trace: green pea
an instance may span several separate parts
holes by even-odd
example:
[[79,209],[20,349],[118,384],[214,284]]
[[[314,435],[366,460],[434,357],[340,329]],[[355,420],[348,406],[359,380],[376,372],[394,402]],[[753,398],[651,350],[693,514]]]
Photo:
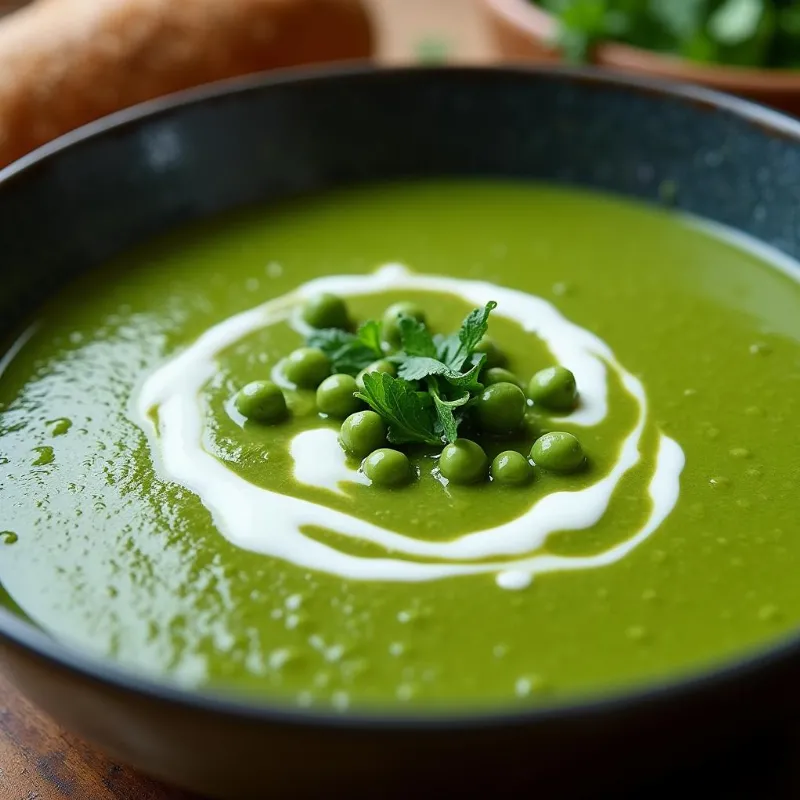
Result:
[[498,346],[488,335],[484,335],[475,347],[475,352],[486,354],[486,359],[484,365],[487,369],[504,366],[507,361],[507,357]]
[[303,388],[315,388],[330,374],[331,368],[330,360],[324,352],[317,348],[302,347],[290,353],[283,363],[283,373],[288,380],[297,386]]
[[474,441],[459,438],[454,442],[445,446],[439,460],[439,469],[442,476],[452,483],[465,485],[475,483],[485,479],[488,471],[488,459],[483,449]]
[[362,466],[363,472],[373,483],[381,486],[392,487],[400,486],[408,483],[411,478],[411,470],[410,463],[406,455],[396,450],[385,448],[374,450],[363,462]]
[[577,471],[585,464],[585,455],[578,439],[570,433],[558,431],[554,431],[543,435],[533,443],[530,454],[531,458],[537,466],[550,471],[567,473]]
[[524,393],[518,385],[505,382],[491,385],[486,387],[475,403],[474,410],[479,425],[483,430],[495,434],[505,434],[519,429],[526,411],[527,403]]
[[382,359],[374,362],[359,372],[356,378],[356,382],[360,391],[364,389],[363,379],[365,374],[378,372],[388,374],[392,376],[396,376],[397,368],[395,364],[385,359]]
[[548,409],[564,411],[573,409],[577,403],[577,390],[575,378],[571,371],[561,366],[554,366],[538,371],[531,379],[528,386],[528,395],[536,404]]
[[494,481],[501,485],[520,486],[527,484],[533,476],[533,468],[527,459],[517,451],[504,451],[494,458],[491,467],[491,473]]
[[343,422],[340,433],[340,443],[344,450],[351,455],[358,458],[363,458],[386,444],[386,425],[380,416],[375,411],[361,411],[351,415]]
[[265,380],[250,382],[242,388],[236,395],[235,402],[236,409],[247,419],[262,423],[273,423],[279,421],[287,415],[287,407],[284,395],[280,388],[271,381]]
[[481,383],[487,386],[499,383],[510,383],[522,387],[521,381],[510,371],[501,367],[494,367],[482,371],[480,378]]
[[347,307],[343,299],[330,293],[322,293],[309,298],[305,303],[302,310],[302,318],[309,325],[317,329],[332,328],[349,329],[350,321]]
[[383,339],[394,348],[399,348],[401,344],[400,319],[404,316],[410,317],[422,323],[426,323],[426,315],[424,310],[418,304],[411,302],[401,302],[391,305],[385,312],[383,318]]
[[353,395],[358,389],[355,378],[345,374],[334,374],[325,379],[318,387],[316,393],[317,408],[321,412],[330,416],[343,419],[362,408],[362,402]]

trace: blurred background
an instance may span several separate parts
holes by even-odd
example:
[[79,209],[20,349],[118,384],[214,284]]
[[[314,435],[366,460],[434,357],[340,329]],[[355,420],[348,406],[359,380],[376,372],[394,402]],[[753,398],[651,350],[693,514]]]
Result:
[[281,67],[348,60],[374,60],[382,64],[424,63],[551,62],[561,60],[595,65],[638,75],[684,81],[734,93],[795,114],[800,113],[800,3],[795,0],[32,0],[0,0],[0,167],[58,136],[97,118],[148,99],[225,78]]
[[60,135],[100,117],[153,98],[218,80],[275,68],[349,60],[375,59],[384,64],[451,61],[489,61],[496,55],[480,0],[37,0],[0,0],[0,168]]
[[499,58],[500,54],[494,43],[478,0],[367,0],[374,17],[376,29],[378,57],[385,63],[401,63],[410,61],[443,58],[469,62],[488,62]]

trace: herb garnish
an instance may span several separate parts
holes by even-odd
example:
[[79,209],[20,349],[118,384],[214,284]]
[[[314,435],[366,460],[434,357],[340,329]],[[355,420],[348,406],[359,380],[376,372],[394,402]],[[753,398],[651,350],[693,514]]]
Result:
[[[483,388],[479,380],[486,356],[474,350],[487,331],[489,313],[498,305],[490,301],[485,307],[474,310],[466,317],[457,335],[433,337],[425,324],[410,317],[400,319],[401,349],[389,358],[398,365],[398,377],[379,372],[363,374],[363,389],[357,395],[385,420],[388,427],[388,440],[394,443],[419,443],[433,445],[455,441],[466,407]],[[309,346],[321,348],[330,357],[335,371],[354,374],[384,355],[381,345],[381,324],[370,320],[355,334],[334,330],[315,331],[308,339]]]
[[384,357],[381,342],[381,322],[370,320],[359,327],[356,334],[335,328],[315,330],[307,337],[307,345],[322,350],[331,361],[333,372],[346,374],[354,376],[375,361]]
[[424,391],[417,390],[411,382],[380,372],[366,374],[363,379],[364,389],[355,396],[363,400],[388,423],[388,439],[394,443],[420,443],[434,445],[441,444],[441,435],[437,429],[437,415],[430,395]]

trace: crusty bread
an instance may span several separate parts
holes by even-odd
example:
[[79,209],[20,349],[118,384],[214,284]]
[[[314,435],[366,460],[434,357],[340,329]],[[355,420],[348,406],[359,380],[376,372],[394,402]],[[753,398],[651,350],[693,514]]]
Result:
[[322,61],[365,57],[371,55],[373,37],[368,17],[360,0],[40,0],[0,21],[0,167],[52,139],[101,116],[154,97],[216,80],[272,68]]

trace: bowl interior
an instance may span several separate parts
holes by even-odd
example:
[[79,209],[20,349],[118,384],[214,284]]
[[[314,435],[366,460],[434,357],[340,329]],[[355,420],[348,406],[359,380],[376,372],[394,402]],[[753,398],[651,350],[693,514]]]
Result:
[[478,176],[546,181],[590,188],[657,203],[665,203],[747,233],[794,257],[800,254],[797,212],[800,197],[794,177],[800,165],[800,126],[773,113],[696,90],[666,91],[658,87],[568,70],[533,71],[513,69],[422,69],[245,80],[158,102],[99,123],[45,149],[0,174],[0,239],[4,244],[4,287],[0,297],[1,334],[11,334],[28,309],[70,277],[166,230],[241,206],[365,182],[432,176]]

